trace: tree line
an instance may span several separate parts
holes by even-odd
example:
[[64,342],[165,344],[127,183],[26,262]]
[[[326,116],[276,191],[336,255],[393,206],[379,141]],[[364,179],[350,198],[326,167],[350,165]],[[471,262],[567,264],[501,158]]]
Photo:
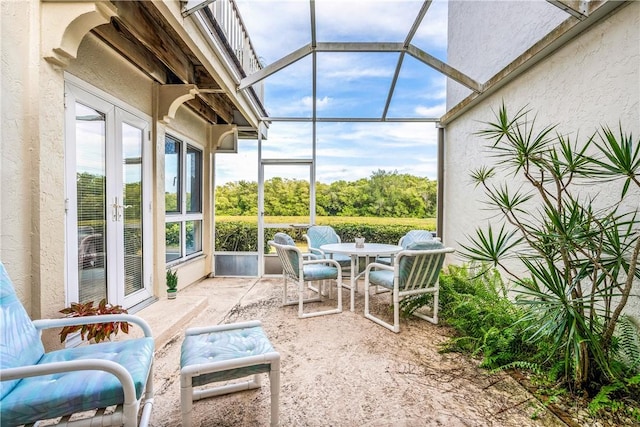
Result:
[[[388,171],[377,170],[370,177],[351,181],[340,180],[329,184],[318,182],[316,186],[316,215],[321,216],[340,216],[430,218],[435,217],[437,205],[437,183],[428,178]],[[303,216],[309,214],[309,182],[302,180],[276,177],[265,181],[264,189],[265,195],[265,214],[269,216]],[[216,187],[216,215],[244,216],[257,215],[257,203],[258,187],[257,182],[245,181],[236,181]]]

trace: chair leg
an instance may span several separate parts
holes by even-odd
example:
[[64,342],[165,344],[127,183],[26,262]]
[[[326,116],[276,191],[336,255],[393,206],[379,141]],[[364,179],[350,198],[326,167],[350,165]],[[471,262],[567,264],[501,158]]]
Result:
[[[338,297],[338,301],[337,308],[333,309],[316,312],[308,313],[304,313],[304,303],[315,302],[323,301],[319,292],[318,297],[314,298],[304,299],[304,282],[301,280],[298,287],[299,291],[298,302],[298,318],[306,318],[319,316],[323,315],[340,313],[342,312],[342,308],[341,281],[341,276],[339,276],[338,280],[336,280],[339,288]],[[322,291],[322,285],[320,285],[317,291]]]
[[181,375],[181,392],[180,399],[181,405],[182,423],[182,427],[191,427],[192,423],[193,395],[192,378],[188,376]]
[[399,291],[397,287],[398,286],[395,286],[393,292],[393,297],[394,319],[394,332],[399,332],[400,328],[399,304]]
[[436,289],[433,293],[434,297],[433,301],[432,316],[427,316],[427,315],[416,312],[413,313],[414,316],[430,322],[434,324],[438,324],[438,313],[439,295],[439,291]]
[[[390,324],[379,318],[370,313],[370,289],[371,285],[365,277],[365,288],[364,292],[365,296],[365,307],[364,314],[366,318],[396,333],[398,333],[400,329],[399,326],[399,301],[396,305],[394,302],[394,325]],[[393,294],[398,295],[398,290],[394,288]]]
[[287,294],[287,278],[286,274],[283,274],[283,281],[284,283],[283,288],[284,286],[283,295],[283,299],[282,304],[283,306],[287,305],[287,299],[288,301]]
[[270,414],[271,418],[270,423],[272,427],[279,426],[279,403],[280,381],[280,361],[279,356],[276,360],[272,360],[269,375],[270,384],[271,404],[271,409]]

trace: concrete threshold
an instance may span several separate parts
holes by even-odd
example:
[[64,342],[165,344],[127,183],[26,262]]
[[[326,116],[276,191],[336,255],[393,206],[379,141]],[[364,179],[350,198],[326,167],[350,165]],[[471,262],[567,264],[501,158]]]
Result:
[[[177,335],[183,335],[184,330],[191,324],[193,320],[206,311],[207,312],[206,321],[209,325],[221,323],[232,308],[238,304],[250,293],[258,278],[208,278],[179,290],[175,299],[169,300],[164,296],[154,303],[135,314],[148,322],[151,328],[155,342],[156,350],[161,349]],[[143,336],[139,328],[132,328],[131,332],[120,339],[124,339]]]

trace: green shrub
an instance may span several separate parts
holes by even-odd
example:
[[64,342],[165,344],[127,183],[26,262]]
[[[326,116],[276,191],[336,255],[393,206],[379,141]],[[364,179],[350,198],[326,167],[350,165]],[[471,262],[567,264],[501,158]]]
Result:
[[497,368],[518,361],[537,361],[537,347],[527,342],[524,331],[528,325],[521,321],[524,312],[508,298],[507,291],[498,270],[467,266],[460,267],[451,265],[440,276],[440,320],[455,329],[457,335],[445,345],[445,350],[466,352],[483,358],[482,365],[488,368]]
[[[215,245],[216,251],[245,252],[257,252],[258,238],[258,227],[257,223],[238,221],[220,221],[216,223]],[[400,238],[416,226],[391,224],[387,225],[360,223],[332,223],[332,226],[343,242],[353,242],[356,237],[364,237],[367,242],[396,244]],[[288,234],[297,242],[304,242],[303,234],[307,232],[305,228],[267,228],[265,232],[265,252],[269,252],[268,240],[272,239],[277,232],[284,232]]]

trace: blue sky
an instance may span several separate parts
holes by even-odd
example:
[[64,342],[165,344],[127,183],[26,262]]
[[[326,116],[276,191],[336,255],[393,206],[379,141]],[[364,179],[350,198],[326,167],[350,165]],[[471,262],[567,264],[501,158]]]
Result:
[[[350,181],[369,176],[379,169],[436,178],[436,128],[434,123],[403,122],[393,123],[332,122],[317,124],[317,147],[316,180],[329,183],[341,179]],[[381,117],[399,56],[395,53],[317,53],[317,117],[351,117],[362,118]],[[317,41],[324,42],[373,41],[382,42],[403,42],[421,6],[423,1],[329,0],[316,0]],[[272,1],[254,0],[236,0],[255,49],[266,66],[311,42],[309,0]],[[387,117],[394,118],[440,117],[445,112],[446,77],[406,54]],[[265,79],[265,107],[271,117],[311,117],[312,108],[312,64],[310,55]],[[292,123],[274,122],[270,126],[267,140],[263,142],[263,158],[311,158],[311,123]],[[442,60],[446,60],[447,10],[445,0],[435,0],[412,41],[413,45]],[[238,154],[216,155],[216,185],[241,179],[257,181],[257,141],[240,140]],[[285,168],[281,168],[281,177],[299,177],[302,172],[292,175]]]

